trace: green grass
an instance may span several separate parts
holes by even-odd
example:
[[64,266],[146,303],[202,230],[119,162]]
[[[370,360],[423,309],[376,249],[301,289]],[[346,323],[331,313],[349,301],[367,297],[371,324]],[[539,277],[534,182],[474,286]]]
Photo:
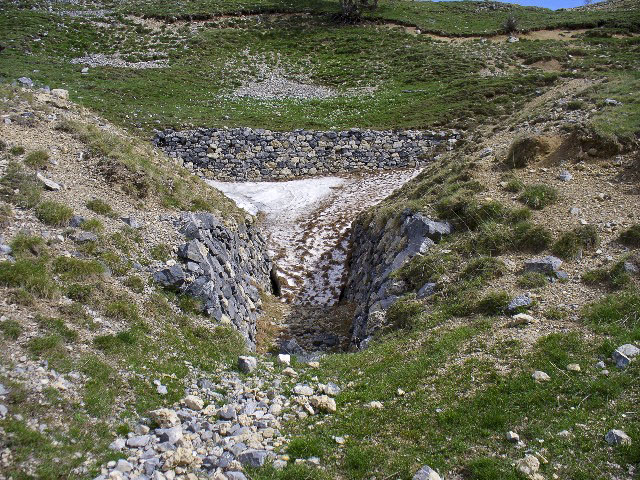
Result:
[[557,201],[558,193],[554,187],[543,184],[537,184],[535,185],[531,185],[525,186],[524,190],[518,198],[523,204],[533,209],[538,210],[544,209],[545,207],[553,204]]
[[73,282],[91,280],[99,278],[104,274],[105,270],[104,266],[96,260],[84,260],[72,257],[58,256],[60,257],[55,258],[52,265],[53,269],[53,273],[60,275],[63,280]]
[[551,249],[553,254],[565,260],[574,260],[582,255],[583,250],[593,250],[598,246],[600,241],[598,232],[595,226],[591,225],[585,225],[576,228],[571,231],[563,233],[560,237],[554,244]]
[[520,276],[517,281],[518,286],[525,288],[540,288],[546,286],[549,282],[546,276],[543,274],[535,272],[527,272]]
[[500,315],[504,313],[512,297],[507,292],[501,291],[489,291],[477,302],[474,309],[478,313],[491,316]]
[[11,340],[17,340],[20,336],[22,332],[22,326],[17,320],[8,319],[0,322],[0,330],[5,337]]
[[62,203],[54,201],[50,201],[46,200],[38,205],[35,210],[35,214],[38,219],[47,225],[60,227],[68,225],[70,220],[73,215],[73,210],[68,206]]
[[83,230],[95,233],[102,233],[104,230],[104,224],[100,220],[96,218],[91,219],[87,220],[81,224],[80,228]]
[[157,261],[166,262],[170,257],[172,250],[169,245],[163,244],[159,244],[152,247],[149,252],[152,259]]
[[623,244],[630,247],[635,248],[640,248],[640,224],[636,224],[623,231],[619,236],[619,241]]
[[57,293],[58,289],[45,264],[42,260],[19,259],[14,263],[4,262],[0,262],[0,285],[16,288],[23,288],[28,292],[39,297],[48,298],[54,297]]
[[631,284],[631,275],[625,271],[624,264],[624,260],[615,263],[609,268],[601,268],[587,271],[582,276],[582,280],[585,284],[592,285],[599,285],[612,290],[619,290]]
[[4,174],[0,179],[0,198],[15,205],[26,208],[32,208],[40,201],[42,190],[41,186],[32,175],[26,172],[18,163],[10,162]]
[[87,201],[86,206],[88,209],[94,212],[114,219],[117,215],[109,204],[104,201],[100,199],[94,199]]
[[46,244],[44,239],[41,237],[20,232],[14,236],[10,243],[10,247],[12,248],[12,254],[17,258],[31,258],[39,256],[44,253]]
[[25,152],[25,148],[21,146],[14,146],[9,149],[9,153],[12,155],[16,156],[23,155]]
[[25,157],[24,161],[25,165],[37,170],[46,169],[49,164],[49,155],[46,151],[42,150],[37,150],[32,152],[31,152]]

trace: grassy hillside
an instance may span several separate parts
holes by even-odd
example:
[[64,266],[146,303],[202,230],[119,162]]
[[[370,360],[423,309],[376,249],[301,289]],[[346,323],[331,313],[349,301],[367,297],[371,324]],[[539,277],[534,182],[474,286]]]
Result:
[[[519,43],[506,43],[506,37],[483,41],[479,38],[452,42],[384,24],[388,21],[413,24],[424,30],[449,35],[496,33],[513,7],[472,2],[439,3],[425,2],[384,2],[376,13],[382,24],[345,25],[326,15],[226,18],[193,24],[147,21],[118,13],[125,7],[141,15],[154,15],[158,2],[132,3],[103,14],[100,18],[67,16],[61,11],[50,13],[5,5],[0,23],[0,43],[8,47],[1,54],[0,76],[9,82],[20,76],[28,76],[38,83],[68,87],[73,99],[100,112],[120,125],[148,132],[151,128],[187,124],[267,127],[272,129],[369,127],[376,128],[423,128],[441,125],[469,127],[511,115],[526,101],[565,78],[586,77],[616,86],[603,94],[621,97],[628,123],[638,123],[636,98],[626,98],[634,89],[638,67],[638,37],[632,36],[640,24],[637,11],[608,13],[562,12],[514,7],[522,30],[563,27],[600,27],[590,32],[544,37],[523,37]],[[233,94],[238,88],[273,76],[291,78],[302,84],[329,89],[329,96],[308,99],[256,98]],[[142,69],[96,66],[81,74],[83,64],[70,64],[72,59],[95,54],[113,55],[130,62],[161,60],[168,62],[164,68]],[[185,2],[172,6],[182,12],[210,11],[212,3]],[[214,4],[234,12],[234,4]],[[555,62],[551,68],[543,62]]]

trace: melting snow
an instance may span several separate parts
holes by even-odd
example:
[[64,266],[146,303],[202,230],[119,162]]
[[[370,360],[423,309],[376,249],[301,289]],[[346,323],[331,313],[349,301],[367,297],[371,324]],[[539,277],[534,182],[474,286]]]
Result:
[[279,182],[262,182],[228,183],[207,180],[210,185],[226,194],[242,208],[254,215],[260,213],[264,215],[264,231],[280,276],[284,281],[282,287],[284,297],[296,303],[323,306],[330,306],[337,302],[346,274],[345,268],[351,223],[360,212],[379,202],[417,174],[420,170],[401,170],[354,177],[325,177]]

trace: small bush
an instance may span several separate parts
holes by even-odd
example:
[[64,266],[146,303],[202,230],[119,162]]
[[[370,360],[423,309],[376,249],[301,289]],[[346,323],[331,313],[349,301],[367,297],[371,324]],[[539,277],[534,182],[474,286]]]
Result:
[[86,207],[90,210],[101,215],[109,217],[114,218],[116,215],[111,206],[107,203],[100,199],[92,199],[86,203]]
[[507,34],[517,33],[519,24],[519,20],[514,16],[513,15],[509,15],[505,20],[503,23],[502,27],[503,31]]
[[640,224],[635,224],[628,229],[622,232],[619,237],[619,242],[629,247],[636,248],[640,248]]
[[41,150],[37,150],[30,153],[25,157],[24,161],[25,165],[37,170],[40,169],[46,169],[49,164],[49,154],[45,151]]
[[517,285],[523,288],[540,288],[546,286],[548,283],[548,279],[544,274],[536,272],[527,272],[518,278]]
[[69,257],[59,256],[53,262],[53,272],[60,275],[66,280],[74,281],[92,279],[100,276],[104,274],[105,268],[101,263],[95,260],[85,260]]
[[591,250],[598,246],[599,242],[599,236],[596,228],[591,225],[578,227],[571,231],[563,233],[552,247],[552,252],[557,256],[565,260],[573,260],[579,258],[582,254],[583,250]]
[[533,209],[540,210],[556,202],[559,194],[555,188],[544,184],[538,184],[526,186],[522,194],[520,195],[519,200],[524,204]]
[[2,331],[3,335],[9,339],[14,340],[18,339],[22,332],[22,328],[19,322],[10,319],[0,322],[0,331]]
[[502,276],[506,271],[506,267],[503,261],[493,257],[479,257],[471,260],[462,271],[460,276],[464,280],[470,280],[479,279],[485,281]]
[[37,218],[45,224],[53,226],[67,226],[73,214],[73,210],[68,206],[58,202],[52,201],[44,201],[37,206],[35,212]]
[[510,302],[511,298],[507,292],[501,291],[494,291],[488,293],[477,302],[475,307],[475,311],[481,314],[494,316],[503,314]]
[[13,146],[15,147],[11,147],[9,151],[10,154],[15,156],[22,155],[25,153],[25,148],[21,146]]
[[37,181],[32,174],[26,173],[20,165],[12,161],[7,167],[5,175],[0,178],[0,197],[10,203],[25,208],[33,208],[40,200],[42,191],[42,187]]

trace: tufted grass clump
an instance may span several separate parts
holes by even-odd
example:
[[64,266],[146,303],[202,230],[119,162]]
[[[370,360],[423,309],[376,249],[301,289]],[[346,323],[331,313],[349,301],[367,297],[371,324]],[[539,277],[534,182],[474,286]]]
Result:
[[49,164],[50,155],[46,151],[42,150],[38,150],[31,152],[24,158],[24,164],[36,170],[46,169]]
[[133,299],[124,296],[108,303],[105,308],[105,312],[107,316],[120,320],[125,320],[131,322],[135,322],[140,321],[139,311],[137,306]]
[[540,288],[546,286],[549,282],[547,278],[544,274],[537,272],[527,272],[520,276],[517,281],[517,285],[523,288]]
[[62,319],[58,318],[48,317],[38,314],[37,314],[34,319],[39,325],[50,333],[56,334],[62,337],[65,341],[70,342],[77,340],[78,336],[78,332],[68,327]]
[[590,270],[582,275],[582,282],[588,285],[599,286],[597,285],[603,286],[610,290],[619,290],[631,284],[631,276],[625,269],[625,260],[623,260],[613,264],[610,268],[602,268]]
[[0,322],[0,332],[7,338],[11,340],[17,340],[22,333],[22,328],[21,324],[17,321],[12,319],[8,319]]
[[412,329],[425,311],[424,305],[419,301],[409,298],[404,298],[395,302],[387,311],[387,319],[391,328],[396,329]]
[[516,169],[524,168],[534,162],[539,157],[548,153],[550,148],[548,143],[544,138],[537,136],[529,135],[515,139],[510,148],[504,161],[504,164],[507,168]]
[[518,199],[525,205],[536,210],[540,210],[556,202],[558,198],[558,190],[551,186],[543,184],[527,185]]
[[142,293],[144,290],[144,285],[145,287],[144,281],[140,276],[136,275],[129,275],[124,282],[125,285],[133,291],[137,293]]
[[483,296],[476,304],[474,309],[476,313],[492,316],[500,315],[504,313],[511,300],[511,296],[505,291],[490,291]]
[[501,277],[506,271],[506,267],[503,261],[497,258],[487,256],[485,257],[480,257],[470,260],[460,274],[460,278],[464,280],[477,280],[486,281]]
[[[495,222],[486,222],[480,227],[471,241],[471,245],[472,251],[487,254],[497,255],[509,252],[525,252],[538,253],[548,248],[551,243],[552,235],[550,231],[545,227],[534,224],[528,221],[521,221],[514,224],[506,224]],[[529,212],[529,209],[523,209]]]
[[14,236],[10,243],[13,256],[17,258],[30,258],[37,257],[44,253],[46,245],[45,241],[42,237],[20,232]]
[[22,146],[14,146],[9,149],[9,153],[12,155],[16,156],[23,155],[25,152],[25,148]]
[[595,226],[591,225],[585,225],[574,229],[561,235],[559,239],[555,242],[552,248],[553,254],[565,260],[574,260],[578,258],[582,255],[583,250],[591,250],[595,248],[599,245],[599,235]]
[[25,208],[32,208],[40,201],[42,192],[42,187],[37,181],[32,174],[25,172],[24,168],[19,164],[15,162],[10,162],[7,167],[4,175],[0,179],[0,198],[12,204]]
[[81,224],[80,228],[85,231],[96,233],[102,233],[104,230],[104,224],[100,220],[96,218],[91,219],[87,220]]
[[582,315],[585,320],[593,325],[598,331],[614,335],[622,335],[625,337],[631,337],[640,338],[640,294],[637,289],[627,289],[619,292],[610,294],[584,307],[582,311]]
[[634,248],[640,248],[640,224],[635,224],[628,229],[622,232],[619,237],[619,241],[626,246]]
[[170,257],[172,251],[170,246],[165,244],[157,244],[150,249],[150,255],[152,259],[157,261],[166,262]]
[[53,201],[44,201],[37,206],[35,212],[36,217],[45,224],[59,227],[68,225],[70,220],[73,215],[73,210],[68,206],[59,202]]
[[552,234],[546,227],[527,222],[521,222],[516,224],[513,231],[513,241],[515,250],[525,252],[538,253],[546,249],[550,246],[552,239]]
[[100,199],[94,199],[87,201],[86,206],[88,209],[98,214],[112,218],[116,218],[116,214],[110,205],[106,202]]
[[98,278],[104,274],[105,268],[101,263],[95,260],[85,260],[72,257],[58,256],[53,262],[53,272],[59,275],[66,280],[71,281],[88,280]]
[[15,288],[22,288],[28,292],[38,297],[47,298],[51,298],[55,296],[57,292],[57,287],[47,268],[45,261],[38,259],[17,259],[15,263],[5,262],[0,262],[0,285]]
[[446,254],[437,252],[416,256],[393,275],[402,279],[415,289],[421,288],[425,283],[430,282],[437,283],[442,276],[453,267],[458,257],[452,253]]

